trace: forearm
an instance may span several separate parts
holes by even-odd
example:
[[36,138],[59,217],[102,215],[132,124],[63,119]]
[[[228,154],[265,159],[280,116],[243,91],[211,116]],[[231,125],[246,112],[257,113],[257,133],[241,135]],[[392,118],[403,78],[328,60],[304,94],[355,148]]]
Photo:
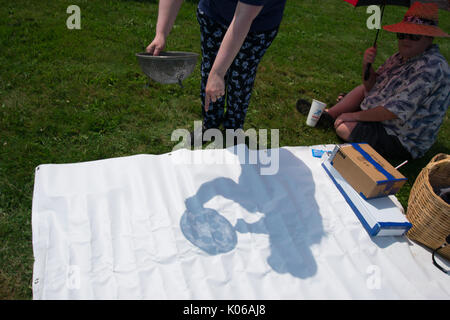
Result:
[[[372,69],[372,64],[374,63],[377,53],[377,48],[378,47],[374,46],[369,48],[364,52],[364,54],[362,66],[362,80],[366,94],[372,89],[375,84],[377,75],[373,68]],[[370,65],[369,70],[369,75],[368,79],[365,79],[366,70],[368,65]]]
[[227,71],[240,49],[249,31],[254,18],[258,15],[262,8],[262,6],[255,6],[244,4],[238,1],[235,14],[233,19],[224,37],[211,71],[211,73],[215,73],[222,77],[224,77]]
[[371,89],[372,89],[375,84],[376,80],[376,73],[372,67],[370,67],[370,75],[368,79],[364,81],[364,77],[365,71],[367,67],[366,65],[363,65],[363,76],[362,74],[363,79],[363,83],[366,95]]
[[355,112],[354,115],[355,121],[366,122],[379,122],[387,120],[391,120],[397,118],[397,116],[393,113],[382,106],[378,106],[376,107],[371,109]]
[[184,0],[160,0],[158,12],[158,17],[156,29],[156,36],[162,36],[166,38],[170,32],[174,24],[177,15],[183,1]]

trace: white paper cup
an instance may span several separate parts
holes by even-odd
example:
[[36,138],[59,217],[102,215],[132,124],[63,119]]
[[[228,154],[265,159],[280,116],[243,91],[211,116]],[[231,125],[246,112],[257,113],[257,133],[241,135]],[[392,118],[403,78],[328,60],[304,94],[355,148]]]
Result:
[[315,127],[322,113],[326,106],[326,104],[317,100],[313,99],[312,102],[310,110],[307,118],[306,123],[308,126]]

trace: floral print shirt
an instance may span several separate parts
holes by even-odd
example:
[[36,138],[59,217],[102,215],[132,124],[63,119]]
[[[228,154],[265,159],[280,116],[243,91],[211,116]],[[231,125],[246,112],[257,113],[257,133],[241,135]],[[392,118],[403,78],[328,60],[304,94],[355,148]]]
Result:
[[420,55],[403,61],[399,53],[393,54],[377,71],[376,85],[367,94],[361,105],[361,110],[367,110],[379,106],[383,106],[396,115],[397,119],[382,121],[387,134],[397,136],[401,143],[410,153],[413,158],[421,157],[434,143],[450,102],[450,73],[447,61],[440,53],[438,45],[433,45]]

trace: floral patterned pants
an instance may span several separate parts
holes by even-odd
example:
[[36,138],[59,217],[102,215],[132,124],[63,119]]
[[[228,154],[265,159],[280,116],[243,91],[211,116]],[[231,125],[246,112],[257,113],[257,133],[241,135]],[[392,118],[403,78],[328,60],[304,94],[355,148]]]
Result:
[[205,95],[205,90],[209,74],[221,44],[223,38],[228,28],[215,21],[199,10],[197,12],[197,18],[200,25],[201,35],[202,63],[201,61],[201,94],[203,121],[203,125],[205,129],[216,128],[223,124],[224,129],[236,129],[243,128],[245,116],[248,108],[258,65],[261,59],[268,48],[277,35],[278,28],[272,30],[259,33],[249,32],[240,50],[229,68],[225,77],[225,95],[214,102],[210,103],[208,112],[204,111]]

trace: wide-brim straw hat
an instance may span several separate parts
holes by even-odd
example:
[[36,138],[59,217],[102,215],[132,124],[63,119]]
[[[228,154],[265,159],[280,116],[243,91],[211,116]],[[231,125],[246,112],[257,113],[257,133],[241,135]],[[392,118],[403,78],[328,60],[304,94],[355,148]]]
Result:
[[450,37],[450,35],[446,33],[438,27],[438,6],[434,3],[424,3],[416,2],[408,9],[402,22],[382,27],[384,29],[391,32],[421,35],[436,37]]

